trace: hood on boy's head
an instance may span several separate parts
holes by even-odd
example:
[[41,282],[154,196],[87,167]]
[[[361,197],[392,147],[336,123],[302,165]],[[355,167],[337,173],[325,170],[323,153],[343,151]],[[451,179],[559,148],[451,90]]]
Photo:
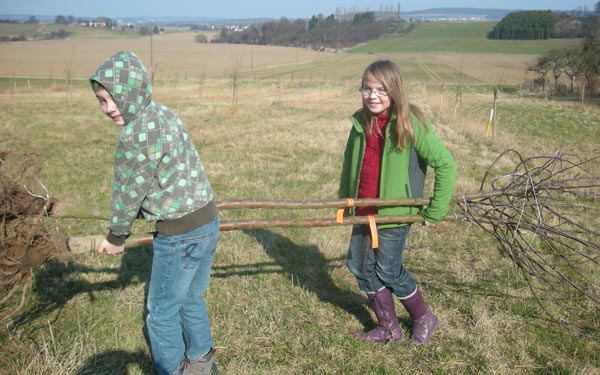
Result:
[[102,85],[112,96],[126,124],[135,118],[151,101],[152,87],[146,69],[137,55],[132,52],[121,51],[114,54],[99,65],[95,73],[90,79],[92,83],[95,81]]

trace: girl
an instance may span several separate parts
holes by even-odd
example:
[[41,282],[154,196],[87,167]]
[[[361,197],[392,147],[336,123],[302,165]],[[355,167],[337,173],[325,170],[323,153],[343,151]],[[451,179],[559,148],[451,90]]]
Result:
[[[339,192],[339,198],[422,198],[427,165],[435,170],[435,180],[431,202],[424,210],[420,207],[359,207],[347,210],[349,215],[411,215],[419,213],[424,217],[424,226],[433,227],[446,215],[456,179],[456,166],[452,156],[433,131],[418,108],[410,104],[401,71],[395,63],[385,60],[375,62],[368,66],[362,76],[362,84],[359,90],[362,97],[362,108],[351,117],[352,126],[345,150]],[[419,345],[427,343],[438,324],[438,319],[428,308],[414,279],[403,265],[403,251],[410,228],[410,224],[382,224],[373,229],[366,225],[353,225],[347,261],[349,268],[356,278],[360,289],[365,292],[378,320],[378,327],[366,333],[353,333],[357,337],[374,343],[401,342],[403,334],[397,319],[393,295],[398,297],[413,320],[412,337],[405,342]]]

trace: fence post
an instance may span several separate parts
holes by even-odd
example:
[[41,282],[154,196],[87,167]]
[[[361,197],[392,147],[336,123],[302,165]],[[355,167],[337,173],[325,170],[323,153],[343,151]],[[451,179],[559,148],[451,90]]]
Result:
[[496,105],[498,93],[498,89],[496,87],[494,90],[493,104],[490,112],[490,116],[486,127],[485,133],[485,137],[487,138],[489,134],[489,133],[491,129],[492,137],[492,144],[494,143],[495,139],[495,133],[496,111]]

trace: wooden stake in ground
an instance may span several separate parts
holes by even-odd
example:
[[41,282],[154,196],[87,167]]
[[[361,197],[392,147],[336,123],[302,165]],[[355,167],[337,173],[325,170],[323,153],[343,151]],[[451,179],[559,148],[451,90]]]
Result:
[[494,144],[495,138],[495,134],[496,112],[496,106],[498,91],[498,89],[494,89],[493,100],[492,109],[491,107],[490,115],[486,128],[485,133],[485,137],[487,138],[489,134],[490,130],[492,134],[492,144]]

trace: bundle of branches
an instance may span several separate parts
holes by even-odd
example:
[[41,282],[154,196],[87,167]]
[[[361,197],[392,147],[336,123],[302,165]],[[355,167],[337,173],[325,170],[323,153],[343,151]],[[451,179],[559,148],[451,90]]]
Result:
[[[47,260],[57,254],[59,250],[63,247],[64,239],[57,230],[52,228],[47,218],[52,208],[53,203],[43,185],[36,180],[41,167],[35,155],[20,155],[10,158],[10,153],[0,153],[0,305],[10,299],[16,292],[21,291],[21,300],[14,311],[4,315],[1,321],[8,319],[20,310],[24,304],[31,274]],[[29,189],[34,185],[43,195],[34,193]]]
[[[524,159],[518,152],[509,150],[502,153],[488,169],[481,184],[480,190],[495,192],[493,196],[475,200],[457,199],[457,206],[465,219],[477,225],[496,239],[502,251],[520,271],[540,305],[550,316],[560,321],[580,322],[583,327],[592,328],[598,325],[600,298],[600,230],[600,177],[590,169],[598,166],[598,157],[588,160],[581,160],[571,155],[538,156]],[[508,173],[499,173],[501,161],[507,158],[514,160],[515,156],[518,161],[516,167]]]

